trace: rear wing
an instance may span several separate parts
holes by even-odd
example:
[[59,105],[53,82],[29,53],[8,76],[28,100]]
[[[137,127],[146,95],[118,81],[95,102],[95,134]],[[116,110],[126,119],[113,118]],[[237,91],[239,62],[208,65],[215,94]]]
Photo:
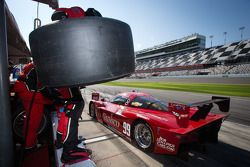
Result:
[[208,114],[211,110],[213,106],[213,103],[217,104],[220,111],[223,112],[228,112],[230,107],[230,98],[226,97],[212,96],[212,98],[213,99],[200,102],[190,104],[189,107],[197,107],[198,109],[198,111],[193,114],[190,119],[191,120],[197,121],[201,119],[205,119]]
[[230,98],[226,97],[224,97],[212,96],[211,100],[208,100],[190,104],[189,105],[173,103],[169,103],[169,112],[171,112],[176,116],[177,122],[180,126],[181,127],[187,127],[189,123],[189,120],[195,121],[199,121],[201,119],[205,119],[213,107],[213,103],[217,104],[220,111],[224,112],[228,112],[230,107]]

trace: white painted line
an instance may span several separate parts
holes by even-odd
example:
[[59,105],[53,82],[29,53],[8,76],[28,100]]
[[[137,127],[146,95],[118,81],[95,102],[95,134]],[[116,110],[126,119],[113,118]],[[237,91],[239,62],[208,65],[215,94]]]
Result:
[[113,135],[108,135],[95,138],[91,139],[89,139],[85,140],[85,143],[88,144],[96,142],[98,142],[112,138],[117,137],[119,136],[115,134],[111,134]]

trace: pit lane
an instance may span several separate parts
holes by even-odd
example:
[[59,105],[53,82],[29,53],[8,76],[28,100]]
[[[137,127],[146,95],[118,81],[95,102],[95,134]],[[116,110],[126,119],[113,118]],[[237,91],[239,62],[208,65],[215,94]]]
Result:
[[[144,153],[125,140],[115,134],[110,130],[94,120],[88,115],[88,104],[91,97],[91,92],[96,91],[103,92],[106,97],[125,91],[131,90],[132,88],[95,85],[82,90],[82,94],[85,100],[85,104],[86,104],[83,115],[83,119],[79,124],[79,134],[86,138],[87,147],[93,149],[93,160],[98,167],[122,167],[127,166],[132,167],[136,166],[139,167],[150,166],[162,167],[166,166],[170,167],[185,166],[205,167],[208,166],[250,166],[250,142],[249,117],[250,99],[236,97],[231,99],[231,114],[228,119],[224,122],[219,134],[219,144],[210,144],[206,145],[206,151],[197,149],[189,151],[189,160],[185,161],[174,156],[154,154],[155,153]],[[137,91],[141,91],[149,93],[162,100],[173,100],[177,102],[189,102],[200,101],[211,97],[211,95],[190,93],[171,91],[166,91],[146,89],[136,89]]]

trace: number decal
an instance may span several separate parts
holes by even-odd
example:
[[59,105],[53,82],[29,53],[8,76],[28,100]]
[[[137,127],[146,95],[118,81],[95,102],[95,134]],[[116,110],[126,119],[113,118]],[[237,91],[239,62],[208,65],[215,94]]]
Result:
[[127,105],[128,105],[130,101],[130,99],[127,99],[126,103],[124,104]]
[[130,128],[131,130],[130,126],[131,127],[129,123],[123,122],[123,133],[127,135],[128,136],[130,136]]
[[126,122],[123,122],[123,133],[126,134]]

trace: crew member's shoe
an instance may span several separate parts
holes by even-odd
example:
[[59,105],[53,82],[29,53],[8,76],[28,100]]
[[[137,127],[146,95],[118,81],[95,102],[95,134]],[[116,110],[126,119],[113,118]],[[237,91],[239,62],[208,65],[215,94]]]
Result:
[[[61,141],[57,140],[56,139],[55,144],[56,149],[61,149],[63,147],[63,143]],[[86,138],[81,138],[83,139],[77,139],[76,144],[77,145],[83,143],[81,144],[86,145],[86,143],[82,142],[86,140]]]
[[85,138],[81,138],[76,140],[76,145],[83,143],[81,144],[85,145],[87,144],[83,141],[85,141],[87,139]]
[[63,151],[61,158],[61,162],[67,164],[71,164],[75,163],[89,159],[89,157],[92,153],[92,151],[88,149],[86,149],[75,147],[74,149],[67,152],[65,151]]
[[78,152],[85,152],[89,154],[90,156],[92,154],[92,150],[86,148],[82,148],[75,146],[74,150]]

